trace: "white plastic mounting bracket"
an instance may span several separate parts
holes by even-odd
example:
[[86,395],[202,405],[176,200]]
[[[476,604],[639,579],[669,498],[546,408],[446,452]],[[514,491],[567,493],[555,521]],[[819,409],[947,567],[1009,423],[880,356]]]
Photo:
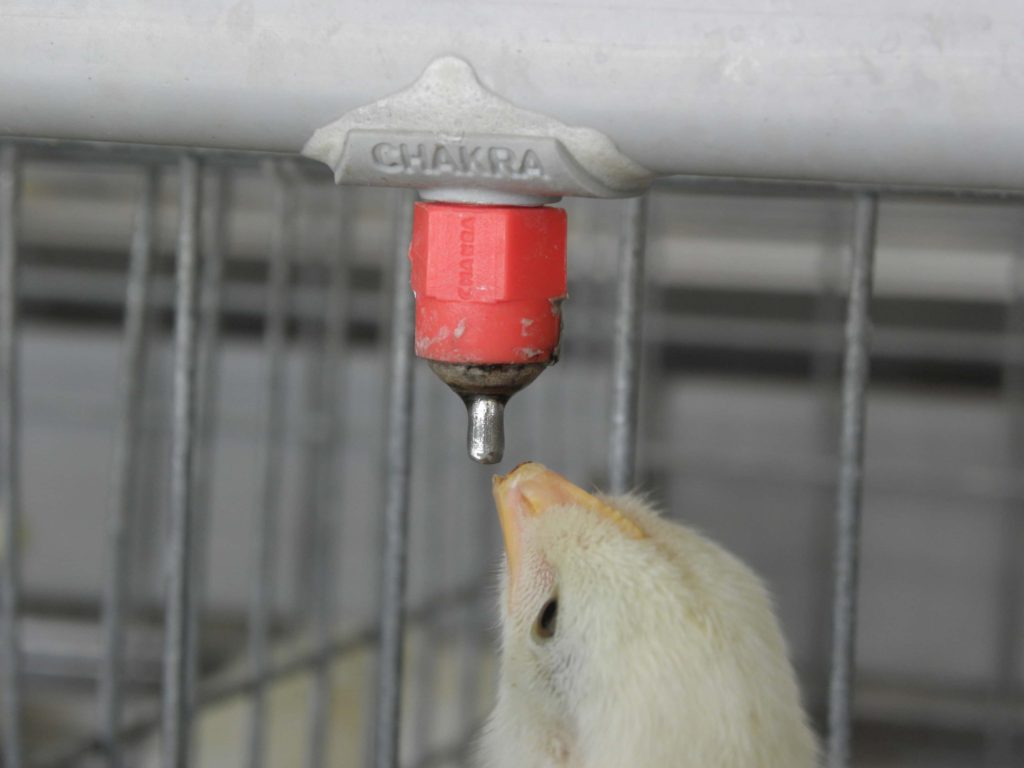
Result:
[[303,154],[331,166],[336,182],[417,188],[424,199],[453,202],[534,205],[552,202],[564,195],[607,198],[638,195],[650,184],[653,174],[621,153],[609,137],[590,128],[568,126],[552,117],[518,108],[482,86],[470,64],[454,56],[435,59],[412,87],[353,110],[331,124],[316,130],[303,149]]

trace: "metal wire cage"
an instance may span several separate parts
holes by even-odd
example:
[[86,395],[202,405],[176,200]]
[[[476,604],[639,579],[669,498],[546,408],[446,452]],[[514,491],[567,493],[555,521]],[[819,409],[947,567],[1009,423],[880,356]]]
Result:
[[[464,766],[493,692],[491,588],[498,552],[488,473],[462,456],[460,403],[413,360],[406,252],[411,198],[388,190],[334,189],[325,171],[299,160],[247,154],[10,141],[3,145],[0,173],[0,482],[3,519],[2,683],[4,765],[355,765]],[[578,481],[647,491],[672,513],[730,545],[768,577],[834,766],[847,764],[856,719],[856,766],[1020,765],[1022,698],[1021,366],[1024,356],[1019,200],[1007,196],[964,199],[864,189],[679,180],[628,202],[570,201],[570,291],[562,362],[510,404],[510,456],[550,462]],[[871,310],[875,383],[869,450],[864,451]],[[866,511],[863,579],[857,574],[862,505]],[[858,697],[853,700],[854,640],[859,640]],[[877,242],[887,255],[873,275]]]

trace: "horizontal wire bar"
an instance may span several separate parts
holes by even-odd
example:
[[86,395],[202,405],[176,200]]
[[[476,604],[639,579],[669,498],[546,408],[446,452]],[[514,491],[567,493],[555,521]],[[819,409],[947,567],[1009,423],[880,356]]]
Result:
[[135,144],[12,137],[3,141],[17,146],[26,159],[34,161],[45,161],[78,162],[86,164],[116,163],[177,165],[183,151],[200,159],[204,165],[228,164],[256,168],[268,159],[298,159],[312,169],[322,164],[294,154],[165,145]]
[[[645,340],[653,345],[734,351],[754,350],[785,354],[842,353],[842,337],[822,337],[812,322],[797,319],[724,317],[679,311],[650,314],[644,325]],[[877,360],[902,358],[912,362],[939,362],[1002,366],[1007,359],[1006,345],[988,329],[970,330],[881,326],[872,329],[872,357]],[[49,308],[55,302],[83,303],[83,299],[94,303],[97,309],[119,310],[123,303],[123,282],[118,275],[57,267],[41,267],[27,263],[22,266],[20,296],[24,314],[38,317],[32,306],[41,302]],[[223,307],[226,316],[261,317],[263,302],[263,287],[254,281],[235,281]],[[351,298],[351,322],[355,325],[377,327],[377,289],[354,286]],[[154,275],[153,306],[155,311],[170,309],[172,279]],[[311,304],[311,291],[296,285],[293,315],[300,320],[312,318],[317,310]],[[573,330],[578,341],[600,338],[583,327]],[[1024,365],[1024,348],[1010,351],[1010,360]],[[657,286],[651,286],[651,300],[662,304],[665,295]],[[577,280],[577,293],[589,287],[584,280]],[[84,309],[74,319],[83,320],[89,310]],[[936,313],[947,304],[936,303]]]
[[852,195],[883,195],[894,198],[953,199],[964,201],[986,201],[1017,202],[1024,198],[1024,190],[957,189],[949,187],[858,183],[820,182],[800,180],[730,177],[675,175],[661,178],[655,181],[653,188],[682,194],[695,193],[703,194],[772,196],[779,197],[847,198]]
[[[927,199],[955,199],[965,201],[992,201],[1015,202],[1024,199],[1024,190],[1004,190],[964,189],[930,186],[819,182],[751,177],[677,175],[657,178],[652,188],[677,193],[809,197],[847,197],[853,194],[883,194],[887,197],[909,197]],[[266,159],[285,158],[296,161],[296,170],[323,179],[325,185],[334,183],[326,166],[297,154],[190,147],[8,137],[4,141],[17,145],[26,159],[77,161],[87,163],[160,163],[173,164],[182,151],[187,150],[208,164],[221,163],[255,168]]]
[[[320,664],[325,656],[334,660],[377,643],[380,638],[379,627],[375,621],[335,638],[323,651],[314,648],[301,651],[268,666],[265,674],[260,676],[252,674],[207,682],[201,685],[193,715],[235,696],[249,694],[261,685],[266,685],[296,673],[306,671]],[[480,574],[466,585],[433,597],[407,611],[406,619],[408,626],[416,626],[442,612],[456,610],[491,593],[489,572]],[[47,751],[31,761],[32,768],[66,768],[78,764],[82,759],[103,750],[103,743],[96,735]],[[150,734],[160,723],[160,712],[149,712],[138,716],[121,727],[121,738],[125,743],[136,742]]]

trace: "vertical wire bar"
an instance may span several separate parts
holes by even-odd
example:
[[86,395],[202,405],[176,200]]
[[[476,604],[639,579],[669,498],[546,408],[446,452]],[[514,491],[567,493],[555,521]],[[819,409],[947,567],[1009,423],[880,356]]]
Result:
[[175,307],[174,383],[171,440],[170,534],[167,563],[163,692],[162,741],[164,768],[184,768],[189,761],[190,703],[188,699],[190,602],[193,535],[193,492],[198,314],[198,234],[201,205],[200,166],[196,157],[183,154],[180,163],[180,206]]
[[21,668],[19,630],[20,549],[20,435],[17,306],[17,276],[18,272],[17,229],[19,174],[17,151],[12,144],[0,146],[0,514],[3,526],[0,538],[0,672],[3,699],[2,724],[4,765],[8,768],[20,768],[22,753],[21,734]]
[[[842,219],[848,219],[848,202],[831,200],[828,204],[828,217],[821,249],[817,256],[817,286],[813,307],[814,342],[810,368],[810,383],[815,401],[815,437],[822,457],[833,456],[835,449],[835,437],[840,428],[838,387],[841,357],[837,347],[843,332],[843,312],[842,287],[848,226]],[[809,580],[814,586],[808,612],[814,618],[820,633],[815,638],[811,662],[815,671],[814,686],[808,693],[815,705],[823,707],[827,699],[829,655],[830,651],[829,620],[832,609],[832,583],[819,577],[833,567],[833,552],[829,544],[834,534],[834,516],[828,513],[835,498],[836,489],[833,482],[826,487],[814,488],[813,506],[822,513],[814,515],[810,537],[815,549],[810,560]]]
[[264,349],[266,381],[265,424],[263,443],[262,479],[259,514],[253,537],[251,559],[251,590],[248,623],[248,658],[254,681],[249,706],[246,763],[253,768],[261,768],[265,764],[266,730],[265,678],[269,663],[269,638],[276,554],[276,518],[280,507],[284,457],[286,350],[291,261],[294,227],[291,189],[272,166],[270,176],[274,186],[274,214],[267,265],[267,279],[265,301]]
[[315,522],[315,551],[312,590],[314,598],[314,636],[318,657],[314,670],[308,758],[310,768],[320,768],[328,764],[329,728],[332,706],[332,660],[329,650],[335,623],[335,567],[337,532],[337,518],[340,511],[338,478],[341,471],[338,448],[341,428],[339,411],[344,398],[341,383],[340,363],[346,358],[348,322],[348,264],[346,215],[343,207],[338,213],[337,249],[330,259],[327,297],[324,306],[324,330],[320,401],[323,415],[323,439],[320,459],[322,463],[320,493]]
[[[432,522],[425,529],[419,544],[426,553],[425,561],[433,565],[420,579],[426,583],[426,600],[443,593],[452,586],[448,576],[452,554],[446,545],[448,537],[446,531],[451,510],[459,509],[459,505],[450,503],[447,491],[460,488],[458,482],[450,476],[452,465],[447,447],[458,442],[458,437],[450,433],[452,425],[459,423],[446,412],[447,387],[431,385],[427,392],[427,415],[426,434],[436,436],[433,440],[444,440],[443,447],[427,448],[425,473],[429,480],[429,504],[420,506],[418,512],[428,516]],[[442,617],[434,615],[426,618],[420,628],[415,660],[411,670],[415,695],[413,710],[413,751],[417,759],[431,751],[438,720],[434,704],[437,693],[439,654],[442,650],[443,636]]]
[[[463,617],[461,665],[458,672],[459,721],[471,739],[476,733],[470,735],[468,729],[474,727],[480,718],[481,698],[481,679],[483,668],[483,614],[485,610],[482,597],[478,597],[468,601],[462,609]],[[494,516],[487,508],[490,499],[481,498],[479,491],[482,484],[477,481],[480,470],[475,466],[470,467],[463,462],[463,468],[470,476],[453,487],[470,502],[464,505],[470,518],[469,523],[463,522],[469,529],[466,562],[459,577],[459,584],[469,583],[470,579],[482,578],[487,572],[490,551],[487,521]],[[452,509],[460,508],[456,504]]]
[[625,226],[621,237],[615,320],[608,465],[609,492],[617,494],[631,490],[635,482],[638,400],[641,349],[640,344],[648,198],[648,194],[626,201]]
[[[461,509],[461,518],[455,522],[456,530],[465,530],[467,536],[459,546],[464,549],[461,566],[456,569],[456,579],[453,586],[469,583],[471,579],[481,578],[487,571],[490,551],[485,521],[492,516],[485,500],[479,498],[478,468],[460,460],[458,475],[450,480],[450,492],[458,497],[453,504],[448,504],[448,496],[444,498],[442,514],[451,516]],[[479,597],[467,601],[461,609],[459,666],[457,674],[458,710],[458,721],[464,730],[476,724],[480,707],[482,657],[481,606],[482,601]],[[454,431],[458,423],[453,419],[446,419],[448,429]],[[446,443],[456,446],[458,441],[446,436]],[[450,462],[453,457],[449,451],[445,455]],[[451,414],[442,409],[442,416]]]
[[[1019,482],[1012,482],[1009,502],[1003,511],[998,560],[997,614],[995,658],[995,679],[992,692],[994,715],[991,719],[986,737],[986,765],[992,768],[1008,768],[1021,765],[1016,756],[1019,726],[1013,710],[1013,702],[1019,693],[1024,637],[1024,614],[1021,609],[1024,585],[1024,508],[1019,499]],[[1003,373],[1003,395],[1007,416],[1010,475],[1015,481],[1024,462],[1024,252],[1024,238],[1020,239],[1017,252],[1012,254],[1010,303],[1007,309],[1006,338]]]
[[304,619],[311,619],[314,608],[313,588],[315,561],[306,554],[316,551],[316,529],[320,513],[323,464],[320,460],[323,431],[321,427],[323,362],[324,345],[321,333],[322,308],[317,304],[324,299],[315,288],[322,280],[305,258],[301,266],[300,291],[304,298],[296,303],[304,360],[302,380],[303,397],[302,456],[299,485],[301,492],[297,546],[299,555],[296,559],[296,591],[292,601],[298,614]]
[[[595,389],[595,378],[591,373],[597,360],[604,361],[606,350],[603,343],[615,328],[605,328],[608,317],[607,307],[611,302],[610,295],[605,295],[606,282],[602,278],[606,275],[605,242],[607,225],[596,203],[580,204],[574,214],[574,225],[587,234],[589,247],[586,251],[570,254],[570,260],[574,257],[578,260],[569,269],[569,288],[577,320],[567,328],[561,343],[564,354],[572,355],[575,362],[574,368],[567,367],[555,374],[573,379],[570,388],[569,413],[580,397],[597,399],[601,407],[611,407],[603,398],[611,396],[611,386],[604,386],[599,394]],[[607,427],[596,419],[586,420],[574,419],[567,424],[575,445],[567,464],[582,473],[589,473],[597,455],[592,446],[603,446],[610,437],[610,421]],[[604,457],[606,461],[610,455],[607,451]]]
[[[641,348],[639,399],[645,405],[639,412],[637,429],[644,439],[638,439],[637,466],[646,467],[647,476],[641,481],[653,486],[667,509],[680,509],[682,505],[674,503],[675,484],[673,475],[661,458],[662,447],[670,444],[672,398],[665,368],[664,331],[667,298],[666,291],[645,281],[642,291],[643,301],[643,324]],[[646,266],[650,270],[649,261]]]
[[380,639],[374,762],[375,768],[396,768],[398,759],[404,618],[409,492],[411,458],[410,443],[413,411],[412,382],[413,299],[409,284],[408,244],[411,232],[413,198],[407,193],[401,196],[396,230],[397,242],[393,257],[392,282],[392,308],[385,467],[385,499],[380,611]]
[[[559,396],[559,409],[562,415],[554,432],[558,441],[557,449],[568,477],[583,478],[589,470],[591,458],[587,449],[578,447],[583,441],[579,434],[580,425],[571,416],[580,393],[576,383],[582,369],[589,365],[589,341],[585,334],[592,325],[589,309],[587,282],[580,277],[593,275],[592,263],[593,255],[598,249],[594,242],[599,227],[592,220],[593,202],[576,201],[576,208],[573,212],[574,225],[588,237],[584,248],[576,248],[569,254],[568,273],[569,282],[568,289],[575,312],[580,320],[563,328],[559,344],[560,360],[573,360],[573,365],[560,366],[550,372],[554,378],[547,386],[557,385]],[[579,263],[580,258],[587,258],[587,263]]]
[[162,552],[168,500],[165,490],[165,469],[169,461],[169,435],[166,426],[170,420],[170,386],[167,361],[171,345],[166,329],[164,276],[168,271],[164,262],[165,255],[161,233],[162,184],[158,186],[153,251],[153,310],[147,320],[146,334],[150,337],[148,358],[144,367],[145,389],[140,415],[139,455],[131,489],[132,523],[129,564],[132,577],[128,585],[125,600],[148,605],[158,605],[163,584],[165,558]]
[[119,768],[123,763],[120,734],[122,715],[122,683],[124,648],[125,605],[130,599],[130,551],[134,480],[137,472],[141,420],[146,378],[148,309],[150,295],[159,172],[155,167],[146,171],[135,219],[125,300],[124,331],[124,349],[119,390],[121,411],[112,473],[112,494],[107,526],[109,566],[106,576],[103,623],[104,653],[101,663],[99,686],[99,705],[100,733],[107,750],[108,766]]
[[852,719],[852,680],[855,664],[856,606],[858,590],[858,565],[862,500],[867,381],[869,370],[870,303],[873,285],[873,272],[878,214],[878,200],[875,194],[862,194],[855,200],[851,279],[846,317],[842,389],[842,413],[839,458],[840,463],[837,497],[837,530],[831,671],[829,694],[829,733],[826,765],[830,768],[846,768],[850,763]]
[[194,545],[190,606],[189,669],[188,698],[191,706],[195,705],[202,646],[202,618],[208,586],[210,528],[212,524],[211,487],[215,454],[220,372],[218,358],[220,339],[221,298],[225,255],[227,192],[224,169],[214,169],[210,177],[210,198],[205,210],[199,300],[199,322],[196,383],[196,443],[194,451],[193,489]]

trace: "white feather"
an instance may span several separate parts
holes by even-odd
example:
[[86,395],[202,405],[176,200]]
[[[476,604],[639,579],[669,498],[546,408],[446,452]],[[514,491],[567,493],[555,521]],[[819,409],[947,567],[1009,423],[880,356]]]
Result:
[[[521,562],[511,605],[506,582],[503,599],[502,656],[498,699],[482,741],[481,763],[489,768],[812,768],[817,762],[817,746],[801,705],[797,683],[767,591],[756,575],[734,556],[692,530],[662,519],[637,497],[602,499],[641,527],[646,538],[624,536],[620,526],[581,507],[569,505],[526,519],[521,532]],[[558,599],[558,626],[551,639],[538,639],[532,628],[539,612],[555,593]]]

